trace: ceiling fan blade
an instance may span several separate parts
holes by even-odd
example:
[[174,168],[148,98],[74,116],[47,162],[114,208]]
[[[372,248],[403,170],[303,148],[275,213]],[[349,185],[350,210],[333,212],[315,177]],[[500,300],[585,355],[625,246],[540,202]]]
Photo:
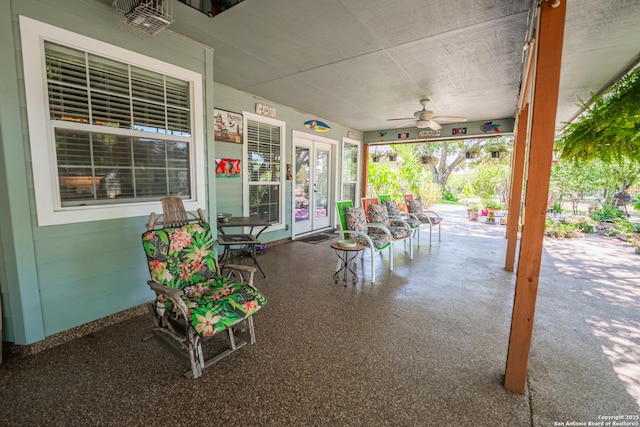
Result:
[[415,125],[415,119],[407,121],[401,123],[398,125],[394,126],[393,130],[394,129],[397,129],[407,127],[411,127]]
[[443,127],[441,125],[433,120],[429,120],[429,127],[434,130],[439,130]]
[[435,120],[445,121],[454,122],[466,122],[467,118],[466,117],[456,116],[433,116],[432,119]]
[[436,122],[432,120],[419,120],[417,123],[417,127],[420,128],[430,128],[433,130],[439,130],[443,127],[442,126]]
[[402,120],[406,121],[411,120],[415,120],[415,118],[413,117],[408,117],[406,118],[397,118],[387,119],[387,121],[393,121]]

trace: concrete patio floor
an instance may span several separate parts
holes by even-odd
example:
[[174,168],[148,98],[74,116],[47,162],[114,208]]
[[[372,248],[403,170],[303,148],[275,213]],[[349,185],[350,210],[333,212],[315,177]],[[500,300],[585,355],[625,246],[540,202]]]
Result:
[[32,355],[8,359],[0,368],[0,426],[37,425],[163,425],[348,426],[553,426],[614,421],[640,424],[640,256],[634,254],[630,244],[599,236],[568,240],[545,239],[526,394],[518,394],[505,390],[502,385],[508,343],[515,275],[504,271],[504,226],[468,221],[463,207],[439,205],[444,221],[440,243],[435,235],[432,248],[428,247],[428,231],[422,231],[422,244],[411,262],[399,243],[395,249],[395,270],[389,273],[387,255],[377,255],[377,283],[370,283],[370,255],[357,265],[361,278],[355,286],[332,282],[337,257],[327,242],[312,244],[297,241],[269,247],[259,258],[268,278],[257,277],[255,284],[270,301],[255,317],[257,341],[211,367],[197,380],[184,379],[182,363],[155,339],[146,340],[151,320],[142,314]]

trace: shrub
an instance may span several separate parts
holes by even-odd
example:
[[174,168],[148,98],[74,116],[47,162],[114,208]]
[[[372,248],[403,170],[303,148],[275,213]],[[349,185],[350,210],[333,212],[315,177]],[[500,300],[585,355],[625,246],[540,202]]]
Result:
[[579,217],[575,223],[577,229],[583,233],[588,233],[586,234],[594,233],[595,231],[595,225],[592,220],[586,218],[580,217]]
[[612,220],[616,218],[623,218],[624,214],[621,210],[616,207],[609,204],[604,204],[600,207],[594,207],[591,211],[590,217],[597,221],[608,221]]
[[457,202],[458,200],[449,190],[445,188],[443,194],[443,199],[448,201]]
[[552,219],[548,218],[545,223],[545,235],[549,237],[562,238],[573,238],[582,237],[583,234],[578,224],[573,223],[561,220],[562,221],[554,222]]
[[419,193],[420,198],[421,196],[423,206],[426,208],[436,203],[441,199],[442,195],[442,190],[439,184],[432,182],[424,182],[420,184]]

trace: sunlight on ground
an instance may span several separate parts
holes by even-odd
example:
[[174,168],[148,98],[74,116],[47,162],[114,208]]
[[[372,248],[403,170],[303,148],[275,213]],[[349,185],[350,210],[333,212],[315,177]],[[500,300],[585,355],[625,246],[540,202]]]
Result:
[[603,236],[589,236],[584,238],[564,240],[545,239],[545,249],[552,259],[552,264],[559,274],[581,279],[566,290],[588,296],[595,312],[602,312],[604,317],[593,314],[584,320],[591,328],[600,345],[602,352],[610,362],[614,372],[632,398],[640,405],[640,288],[637,277],[640,270],[637,257],[628,243]]
[[640,406],[640,322],[632,321],[626,318],[623,324],[618,320],[614,320],[610,321],[599,318],[587,319],[587,323],[593,327],[594,334],[602,343],[602,350],[609,360],[618,377],[625,385],[627,391],[636,401]]

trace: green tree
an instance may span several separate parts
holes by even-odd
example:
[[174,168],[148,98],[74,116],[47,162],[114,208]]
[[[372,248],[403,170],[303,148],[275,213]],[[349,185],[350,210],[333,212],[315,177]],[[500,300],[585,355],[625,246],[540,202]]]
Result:
[[483,161],[474,168],[471,185],[474,192],[481,200],[485,207],[493,203],[498,195],[501,188],[508,179],[509,175],[509,167],[503,164],[487,161]]
[[[511,150],[513,137],[499,137],[497,138],[459,140],[436,142],[427,142],[419,149],[418,157],[425,159],[434,182],[440,185],[443,191],[447,187],[447,183],[452,173],[458,169],[467,159],[472,166],[488,161],[509,167],[509,154]],[[500,182],[501,200],[508,191],[508,178]],[[490,150],[500,151],[502,155],[498,158],[491,158]]]
[[604,182],[604,178],[600,170],[591,162],[580,161],[574,162],[561,161],[553,165],[551,172],[550,188],[552,192],[557,194],[562,200],[566,199],[571,202],[573,214],[578,214],[578,203],[584,199],[586,195],[596,193],[602,186]]
[[416,194],[418,193],[422,182],[426,179],[422,165],[418,158],[418,151],[415,144],[397,144],[393,147],[397,152],[399,156],[400,162],[398,170],[399,171],[400,189],[399,189],[401,193],[409,193]]
[[368,189],[367,193],[372,196],[377,196],[381,194],[391,194],[394,199],[398,197],[400,186],[399,176],[398,172],[393,170],[389,164],[383,164],[370,162],[368,170]]

